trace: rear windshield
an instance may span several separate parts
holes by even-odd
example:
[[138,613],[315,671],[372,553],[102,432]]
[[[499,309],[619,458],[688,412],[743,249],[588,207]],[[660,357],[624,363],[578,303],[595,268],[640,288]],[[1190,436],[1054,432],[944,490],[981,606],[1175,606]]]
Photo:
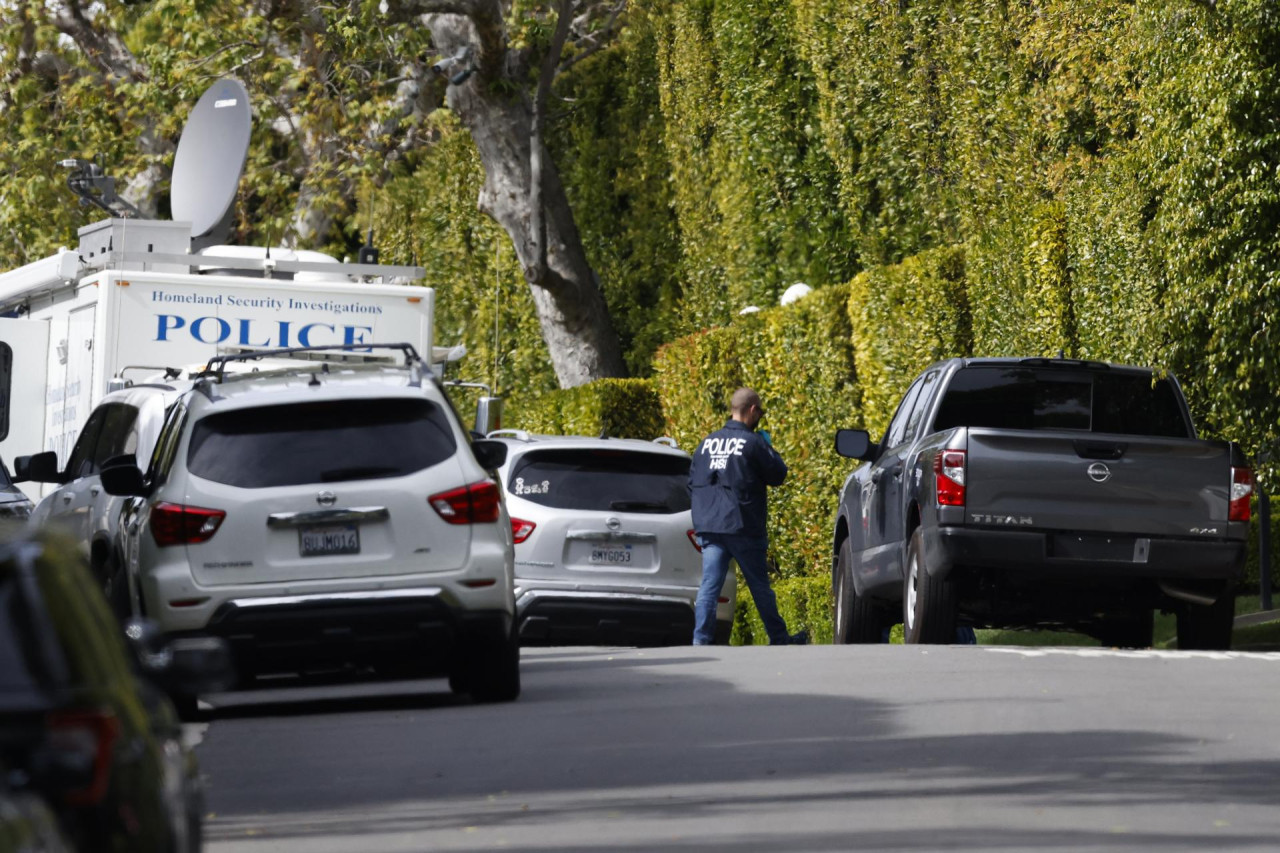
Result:
[[370,399],[320,402],[236,410],[207,416],[194,425],[187,460],[188,471],[199,477],[244,489],[398,477],[411,474],[450,458],[457,449],[447,417],[440,407],[422,399]]
[[959,370],[952,379],[933,424],[936,431],[962,426],[1028,430],[1069,430],[1164,437],[1190,437],[1190,429],[1179,404],[1176,391],[1167,378],[1152,383],[1150,375],[999,366],[975,366]]
[[50,684],[49,674],[40,663],[40,657],[36,652],[32,630],[31,614],[17,588],[17,578],[0,568],[0,711],[24,705]]
[[681,513],[691,508],[688,490],[689,458],[674,455],[605,449],[527,451],[513,466],[506,486],[510,494],[548,507],[577,510],[661,513]]

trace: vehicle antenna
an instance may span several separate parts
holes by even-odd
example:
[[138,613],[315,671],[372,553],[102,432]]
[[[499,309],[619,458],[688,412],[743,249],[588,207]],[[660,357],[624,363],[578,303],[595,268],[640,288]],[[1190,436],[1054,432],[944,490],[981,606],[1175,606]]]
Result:
[[494,367],[492,381],[493,392],[495,396],[500,395],[499,379],[500,361],[500,313],[501,271],[500,263],[501,255],[501,241],[498,240],[495,247],[495,296],[494,313],[495,317],[494,330]]

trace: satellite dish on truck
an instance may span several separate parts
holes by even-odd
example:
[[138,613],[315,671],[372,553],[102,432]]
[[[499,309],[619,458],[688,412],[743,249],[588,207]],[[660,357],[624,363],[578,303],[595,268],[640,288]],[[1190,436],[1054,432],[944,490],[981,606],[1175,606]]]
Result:
[[242,84],[232,79],[220,79],[208,88],[195,105],[182,133],[174,161],[170,197],[173,220],[192,222],[192,250],[225,241],[230,230],[234,203],[250,140],[251,116],[248,94]]

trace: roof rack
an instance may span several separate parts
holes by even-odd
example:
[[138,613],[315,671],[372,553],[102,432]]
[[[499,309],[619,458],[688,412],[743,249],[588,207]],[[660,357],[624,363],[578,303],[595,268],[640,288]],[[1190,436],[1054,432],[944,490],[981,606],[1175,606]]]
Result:
[[204,369],[192,375],[194,379],[216,378],[219,383],[223,381],[227,365],[234,362],[246,362],[270,358],[293,357],[312,358],[312,356],[298,354],[325,353],[323,352],[337,353],[377,349],[398,350],[403,353],[406,365],[421,362],[420,357],[412,344],[406,343],[373,344],[368,343],[260,350],[218,355],[210,359]]

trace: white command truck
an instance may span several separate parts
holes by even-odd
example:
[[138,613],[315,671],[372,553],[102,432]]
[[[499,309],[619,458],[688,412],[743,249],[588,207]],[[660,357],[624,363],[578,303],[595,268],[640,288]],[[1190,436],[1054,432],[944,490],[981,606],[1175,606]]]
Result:
[[[63,463],[92,408],[108,390],[164,372],[201,364],[214,355],[260,349],[372,343],[410,343],[427,359],[432,360],[434,291],[411,283],[425,275],[420,267],[341,263],[320,253],[217,245],[192,254],[189,223],[112,219],[81,228],[79,250],[64,252],[0,275],[0,456],[10,466],[14,457],[52,449]],[[38,484],[25,484],[34,499]]]

